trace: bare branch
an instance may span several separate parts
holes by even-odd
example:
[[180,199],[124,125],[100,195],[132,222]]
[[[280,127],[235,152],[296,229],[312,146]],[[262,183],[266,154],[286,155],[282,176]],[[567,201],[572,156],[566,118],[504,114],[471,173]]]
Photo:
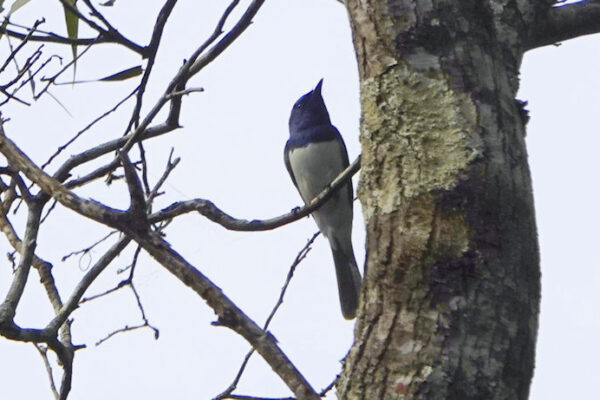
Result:
[[334,379],[329,385],[322,389],[322,390],[319,394],[320,397],[325,397],[329,391],[330,391],[334,388],[338,381],[340,377],[340,375],[337,375]]
[[[190,69],[190,75],[194,75],[204,67],[214,60],[218,56],[238,38],[252,22],[252,20],[264,2],[264,0],[254,0],[248,7],[237,23],[233,27],[220,41],[201,57],[194,61],[194,62]],[[222,19],[218,25],[217,28],[220,34],[225,21]],[[232,5],[239,2],[237,0],[231,3]],[[226,18],[225,13],[224,16]]]
[[139,115],[142,105],[143,96],[151,73],[152,72],[158,49],[166,23],[176,3],[176,0],[167,0],[160,11],[155,24],[150,42],[146,50],[147,50],[148,61],[139,86],[139,90],[136,97],[136,103],[129,123],[126,132],[129,132],[132,126],[138,127],[139,119]]
[[113,230],[106,235],[89,246],[80,250],[70,252],[70,253],[62,257],[61,261],[65,261],[70,257],[74,255],[83,255],[89,253],[92,249],[105,241],[118,231]]
[[47,296],[55,312],[58,312],[62,306],[62,302],[57,288],[55,282],[54,278],[51,272],[52,266],[49,262],[38,263],[34,257],[33,267],[38,271],[40,282],[43,286],[46,291]]
[[[49,299],[55,311],[62,307],[62,303],[52,276],[50,271],[52,266],[49,262],[45,261],[34,254],[32,262],[33,266],[37,269],[40,276],[40,281],[46,290]],[[16,251],[21,252],[22,246],[21,238],[19,238],[12,225],[5,214],[0,213],[0,229],[5,235],[10,244]]]
[[[31,71],[35,63],[41,58],[42,54],[41,50],[44,45],[39,46],[26,60],[24,66],[20,67],[17,61],[16,56],[19,51],[24,48],[33,33],[43,21],[43,19],[37,21],[26,36],[22,40],[20,44],[15,48],[13,48],[10,38],[7,36],[7,40],[11,53],[0,68],[0,74],[8,66],[11,61],[14,63],[17,72],[15,76],[6,83],[0,86],[0,92],[6,96],[6,99],[0,103],[1,106],[11,100],[15,100],[26,105],[30,105],[25,101],[17,97],[16,98],[16,93],[25,85],[40,71],[46,66],[50,59],[46,60],[33,74]],[[29,74],[29,78],[24,80],[15,88],[9,94],[9,89],[19,81],[25,74]]]
[[131,278],[130,281],[129,285],[136,299],[137,304],[141,314],[142,320],[144,321],[144,325],[152,330],[153,330],[155,339],[156,341],[159,337],[159,333],[160,335],[159,329],[152,325],[149,321],[147,317],[140,298],[139,294],[135,288],[135,287]]
[[[172,131],[178,127],[178,115],[180,111],[180,97],[173,97],[172,92],[185,90],[179,86],[190,77],[189,71],[193,63],[206,47],[202,45],[184,65],[173,79],[163,95],[151,109],[143,120],[133,133],[127,136],[124,144],[120,139],[110,142],[111,149],[106,151],[108,143],[90,150],[72,158],[64,164],[54,176],[60,181],[66,179],[71,169],[77,165],[116,149],[115,144],[124,152],[128,152],[134,144],[140,142],[145,137],[157,136]],[[240,20],[232,30],[234,37],[230,36],[228,40],[222,39],[215,47],[221,50],[213,52],[211,57],[202,63],[202,67],[210,62],[228,46],[234,38],[243,32],[264,1],[253,1]],[[119,164],[115,158],[112,162],[92,172],[85,177],[73,181],[68,187],[76,186],[87,182],[111,171]],[[171,107],[168,117],[164,123],[152,127],[148,126],[168,101],[171,101]],[[228,15],[227,10],[217,27],[220,32],[220,25]],[[239,1],[235,0],[228,10]],[[206,46],[211,42],[207,41]]]
[[41,50],[43,46],[42,45],[36,49],[32,55],[27,58],[23,67],[19,67],[15,59],[13,60],[17,69],[17,74],[8,82],[0,87],[2,91],[7,97],[14,98],[16,93],[28,82],[25,80],[13,90],[11,94],[6,93],[9,88],[16,84],[25,74],[29,73],[34,64],[39,60],[42,54]]
[[136,88],[109,110],[105,112],[91,122],[81,130],[72,138],[63,145],[59,147],[55,153],[40,167],[43,169],[50,164],[53,160],[55,158],[70,145],[74,142],[84,133],[92,127],[98,122],[117,110],[117,109],[134,95],[138,90],[140,86],[136,87]]
[[[72,39],[50,32],[43,35],[33,35],[28,38],[28,41],[33,42],[55,43],[68,45],[87,46],[94,43],[118,43],[115,39],[99,35],[97,38],[84,38]],[[8,36],[23,40],[28,35],[23,33],[17,32],[6,28],[2,25],[0,25],[0,33],[8,35]],[[136,53],[143,54],[144,48],[140,46]]]
[[[283,300],[297,266],[305,259],[309,252],[314,241],[321,232],[317,232],[311,237],[303,248],[298,253],[290,268],[279,297],[275,305],[267,319],[262,329],[266,331],[278,309],[283,304]],[[253,347],[246,355],[234,379],[227,389],[213,399],[214,400],[220,400],[228,398],[231,398],[233,392],[236,388],[249,361],[255,350]]]
[[[172,131],[177,128],[181,96],[197,89],[184,89],[188,79],[218,56],[251,24],[252,19],[264,1],[253,0],[234,27],[215,44],[222,34],[225,21],[239,0],[232,0],[218,24],[214,35],[201,46],[178,73],[162,96],[138,126],[136,118],[131,118],[137,128],[131,135],[103,144],[71,158],[51,177],[40,168],[6,136],[0,121],[0,151],[12,166],[42,190],[35,196],[25,196],[30,213],[37,211],[34,219],[38,228],[43,205],[52,198],[73,211],[123,232],[125,236],[116,243],[85,275],[64,305],[62,303],[54,282],[49,263],[41,262],[39,271],[56,314],[45,329],[23,329],[13,322],[15,304],[11,304],[13,311],[6,313],[3,305],[0,309],[0,334],[10,339],[47,344],[57,355],[64,370],[61,387],[58,392],[53,384],[53,391],[60,400],[65,398],[70,389],[73,357],[75,348],[71,342],[68,318],[80,303],[83,294],[104,269],[129,243],[129,237],[133,238],[168,270],[203,297],[219,316],[215,325],[226,326],[243,336],[265,359],[300,399],[315,399],[319,397],[286,356],[266,328],[280,305],[293,271],[289,275],[279,300],[262,330],[234,304],[209,280],[178,254],[159,235],[162,224],[151,231],[146,219],[149,213],[152,199],[158,195],[158,190],[178,161],[171,162],[171,156],[164,174],[151,192],[145,178],[145,194],[135,169],[126,154],[133,146],[148,138]],[[166,0],[155,26],[150,46],[142,47],[128,41],[102,15],[89,0],[83,1],[92,12],[92,17],[85,15],[66,0],[59,1],[99,34],[89,45],[109,40],[136,49],[145,56],[150,56],[149,67],[144,75],[147,81],[166,21],[176,1]],[[101,172],[112,172],[120,162],[123,166],[132,204],[128,211],[118,210],[79,196],[68,189],[88,182]],[[20,291],[18,286],[24,285],[30,263],[37,265],[34,253],[36,232],[29,223],[22,243],[13,235],[22,253],[13,284],[7,298]],[[73,168],[117,149],[119,158],[84,177],[67,181]],[[126,327],[120,331],[150,327],[158,336],[158,330],[150,325],[138,293],[132,281],[134,267],[127,281],[136,299],[144,323],[138,326]],[[171,109],[165,123],[150,127],[160,110],[170,101]],[[293,212],[288,222],[301,218],[327,200],[325,196],[314,208],[303,208],[299,213]],[[50,78],[37,97],[46,92],[55,79],[75,62],[71,61],[56,75]],[[25,192],[17,181],[4,199],[16,196],[16,186]],[[54,39],[70,44],[82,42],[50,35]],[[12,229],[9,219],[0,220],[3,229]],[[140,106],[146,83],[142,83],[138,96]],[[335,184],[324,196],[331,195],[336,188]],[[163,214],[164,219],[170,219],[177,215]],[[38,56],[30,60],[31,65],[38,60]],[[35,40],[30,30],[28,40]],[[144,219],[143,227],[139,223],[140,219]],[[45,348],[37,347],[41,354]],[[154,222],[165,222],[159,218]]]
[[104,36],[109,38],[113,41],[126,47],[143,56],[146,54],[146,48],[135,43],[121,34],[108,23],[107,29],[102,28],[97,24],[83,15],[76,7],[68,2],[68,0],[59,0],[65,8],[75,14],[78,18],[89,26],[89,27],[98,32],[100,37]]
[[136,264],[137,264],[138,257],[141,251],[141,247],[139,245],[134,254],[132,263],[128,267],[118,271],[121,272],[128,268],[131,270],[128,278],[122,281],[115,287],[104,292],[84,299],[79,302],[79,304],[99,298],[115,292],[127,286],[130,288],[134,296],[143,321],[143,324],[131,327],[127,325],[124,328],[118,329],[110,333],[105,337],[97,342],[96,347],[105,341],[119,333],[126,332],[146,327],[150,328],[154,333],[155,340],[159,338],[159,329],[152,325],[147,318],[141,299],[137,291],[133,282],[133,278]]
[[197,269],[186,261],[181,255],[171,248],[169,244],[156,233],[150,233],[142,236],[134,232],[134,239],[157,261],[183,283],[202,297],[218,316],[218,320],[215,325],[229,327],[249,342],[286,384],[295,395],[301,399],[313,400],[320,398],[311,386],[279,347],[272,335],[262,329],[239,309],[218,287]]
[[171,108],[168,116],[166,122],[168,126],[174,127],[178,126],[178,115],[180,111],[180,97],[172,98],[172,92],[184,90],[185,82],[193,75],[213,60],[237,38],[249,25],[252,19],[264,2],[264,0],[254,0],[249,6],[238,22],[227,35],[212,48],[207,53],[202,59],[198,58],[221,33],[224,25],[228,17],[239,2],[239,0],[233,0],[226,9],[218,23],[212,35],[194,52],[190,58],[182,67],[171,81],[166,90],[158,101],[151,109],[122,148],[122,151],[128,152],[154,118],[166,103],[171,99]]
[[[69,178],[71,170],[80,165],[114,151],[123,146],[132,136],[132,134],[106,142],[76,155],[72,156],[57,170],[53,176],[57,180],[62,182]],[[147,129],[137,138],[138,142],[144,140],[162,135],[174,129],[166,124],[162,124]],[[65,186],[71,188],[79,186],[88,181],[82,178],[67,182]],[[113,162],[115,166],[118,164],[116,158]],[[112,166],[111,162],[108,167]]]
[[283,300],[286,293],[289,285],[297,267],[307,256],[310,251],[315,240],[319,236],[320,232],[316,232],[307,242],[303,248],[299,251],[290,268],[279,297],[274,307],[269,316],[268,316],[263,329],[267,329],[279,308],[283,304]]
[[54,380],[52,368],[48,359],[47,352],[48,348],[43,345],[33,344],[39,353],[43,360],[49,379],[50,388],[56,400],[60,399],[59,398],[59,394],[56,387]]
[[144,192],[142,185],[134,167],[131,162],[126,152],[119,151],[118,154],[125,173],[125,178],[128,188],[130,196],[130,204],[129,211],[132,217],[136,219],[137,223],[145,224],[146,220],[146,204]]
[[126,286],[129,282],[126,280],[122,280],[115,286],[110,289],[103,291],[103,292],[86,297],[80,300],[78,304],[80,305],[106,296],[119,290]]
[[55,33],[41,30],[36,31],[42,35],[31,35],[7,29],[7,26],[12,26],[30,31],[30,27],[19,25],[9,21],[7,25],[1,24],[0,27],[0,34],[5,34],[10,37],[23,40],[27,37],[27,41],[34,42],[55,43],[60,44],[82,46],[87,46],[94,43],[108,43],[121,44],[133,51],[143,56],[146,52],[146,48],[128,40],[122,41],[122,35],[107,35],[105,31],[100,28],[101,30],[96,38],[70,38],[59,35]]
[[100,274],[125,248],[129,244],[130,239],[126,237],[123,237],[107,251],[85,275],[77,285],[74,291],[61,309],[47,326],[46,330],[51,331],[55,331],[65,322],[68,317],[77,307],[81,298],[88,288]]
[[117,32],[117,31],[110,23],[93,5],[90,0],[83,0],[83,1],[90,10],[91,11],[91,15],[95,17],[102,22],[109,31]]
[[3,126],[0,124],[0,151],[15,168],[21,171],[33,182],[41,188],[43,192],[53,197],[57,200],[64,206],[78,213],[91,219],[122,231],[127,231],[129,228],[129,216],[126,212],[118,210],[105,206],[98,202],[91,200],[83,199],[64,187],[57,181],[49,176],[29,159],[12,141],[5,136]]
[[196,88],[191,88],[184,90],[171,92],[168,96],[169,99],[186,95],[193,93],[195,93],[204,92],[204,88],[200,87]]
[[195,211],[214,222],[229,230],[240,231],[261,231],[274,229],[302,218],[319,208],[337,190],[360,169],[360,156],[350,165],[325,189],[307,205],[301,208],[295,209],[288,213],[281,216],[265,220],[245,220],[232,217],[221,210],[209,200],[197,199],[179,202],[173,204],[164,209],[149,216],[150,223],[155,223],[167,219],[173,218],[179,215]]
[[165,170],[164,172],[155,185],[155,186],[147,196],[148,210],[151,210],[152,203],[155,197],[158,196],[160,189],[170,174],[179,163],[181,159],[179,157],[174,160],[172,160],[174,150],[172,147],[171,149]]
[[98,346],[100,345],[114,336],[120,333],[128,332],[144,328],[149,327],[155,331],[155,339],[158,335],[157,332],[159,331],[155,328],[151,326],[146,323],[143,324],[136,325],[134,326],[130,326],[126,325],[125,327],[115,330],[111,332],[105,337],[96,342],[95,345]]
[[137,144],[139,153],[141,168],[141,182],[143,186],[146,196],[150,193],[150,188],[148,178],[148,165],[146,157],[146,153],[143,142],[138,142]]
[[[51,388],[56,398],[65,399],[70,389],[72,354],[75,348],[71,343],[71,336],[69,324],[62,324],[60,332],[60,343],[55,337],[56,331],[23,330],[16,326],[13,322],[5,321],[0,333],[4,336],[16,340],[40,342],[44,340],[57,354],[63,365],[63,376],[60,393],[57,393],[49,363],[48,363],[44,347],[43,355],[44,361],[50,378]],[[38,258],[32,251],[33,257],[32,262],[40,277],[40,282],[44,287],[49,300],[56,313],[63,306],[51,272],[51,264]],[[22,243],[4,213],[0,218],[0,225],[12,246],[18,251],[22,251]],[[42,355],[42,348],[38,346],[38,349]],[[33,206],[42,208],[38,203]],[[21,253],[22,261],[25,253]],[[39,227],[39,219],[37,224]]]
[[[49,323],[46,329],[51,331],[56,329],[64,323],[68,317],[78,305],[85,292],[91,284],[110,263],[123,251],[130,241],[129,237],[123,237],[105,253],[91,269],[86,274],[81,280],[66,303],[56,315],[54,319]],[[154,187],[147,199],[147,206],[150,207],[152,200],[169,175],[179,162],[178,158],[171,162],[172,152],[171,150],[165,171]],[[131,272],[128,279],[121,282],[117,287],[103,293],[84,300],[88,301],[95,298],[108,294],[130,283],[133,277],[133,271],[139,252],[139,247],[135,253]],[[140,305],[143,319],[148,326],[155,330],[155,334],[158,334],[158,330],[149,325],[144,312]],[[139,299],[136,292],[136,298]]]
[[[0,306],[0,334],[9,339],[28,342],[45,343],[56,353],[63,367],[63,375],[58,399],[64,400],[71,389],[72,365],[74,348],[70,342],[70,333],[68,329],[62,331],[62,336],[65,341],[63,344],[56,336],[56,331],[21,328],[15,324],[13,319],[26,282],[31,264],[34,259],[34,253],[40,222],[42,205],[38,202],[30,202],[26,229],[24,239],[20,246],[21,257],[20,262],[5,300]],[[61,300],[50,290],[46,284],[48,294],[53,304]]]
[[600,1],[596,0],[588,0],[579,2],[568,4],[550,8],[546,14],[542,16],[532,24],[528,37],[525,43],[525,50],[529,50],[586,35],[600,32]]
[[[9,139],[5,135],[0,125],[0,151],[9,161],[16,168],[23,171],[27,177],[38,185],[46,193],[53,197],[66,207],[86,217],[120,230],[129,234],[132,229],[141,229],[140,221],[134,218],[128,213],[108,207],[94,201],[80,198],[72,192],[68,190],[41,170]],[[197,211],[208,218],[230,230],[249,231],[269,230],[297,220],[309,214],[323,204],[335,190],[340,188],[349,177],[360,168],[360,156],[334,180],[331,185],[327,188],[308,205],[296,211],[265,221],[254,220],[250,221],[234,219],[217,208],[212,202],[200,199],[178,203],[150,216],[147,221],[153,223],[192,211]]]
[[21,255],[19,265],[16,271],[12,282],[4,301],[0,306],[0,326],[11,324],[15,315],[16,308],[20,300],[28,278],[29,272],[34,256],[41,215],[41,207],[37,204],[30,204],[27,219],[27,223],[24,238],[20,248]]
[[40,24],[44,23],[44,19],[35,21],[33,26],[28,33],[23,39],[20,44],[16,47],[6,59],[0,68],[0,73],[2,73],[9,63],[14,59],[17,54],[25,45],[28,42],[35,32]]
[[[35,96],[35,87],[34,78],[36,78],[40,72],[44,70],[47,65],[52,61],[56,59],[62,60],[58,55],[52,55],[43,62],[38,66],[36,70],[32,72],[31,69],[27,70],[28,77],[20,82],[20,84],[14,89],[10,95],[11,98],[14,98],[22,103],[27,104],[23,101],[16,99],[14,95],[24,87],[25,85],[30,84],[32,92]],[[47,92],[66,112],[70,115],[69,111],[49,92]],[[6,99],[4,102],[0,103],[0,106],[7,102],[10,99]],[[41,56],[41,47],[36,51],[40,51]],[[29,58],[26,63],[30,62]],[[32,63],[29,67],[33,67]],[[35,52],[33,56],[36,56]]]
[[46,82],[45,86],[36,94],[34,96],[35,99],[39,99],[43,94],[47,92],[50,86],[55,83],[56,79],[72,66],[76,64],[76,62],[84,56],[92,47],[95,43],[92,43],[89,45],[75,57],[71,60],[62,68],[58,72],[52,76],[47,78],[43,76],[42,81]]
[[31,201],[32,197],[27,186],[17,171],[11,168],[4,167],[0,167],[0,174],[5,174],[10,176],[12,180],[16,185],[18,187],[21,194],[20,198],[27,202]]

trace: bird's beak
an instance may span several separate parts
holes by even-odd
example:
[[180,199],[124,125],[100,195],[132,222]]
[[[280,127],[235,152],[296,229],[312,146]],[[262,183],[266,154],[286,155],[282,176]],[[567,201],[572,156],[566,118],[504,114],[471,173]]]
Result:
[[317,94],[321,95],[321,91],[323,80],[322,78],[318,83],[313,91],[315,93],[319,93]]

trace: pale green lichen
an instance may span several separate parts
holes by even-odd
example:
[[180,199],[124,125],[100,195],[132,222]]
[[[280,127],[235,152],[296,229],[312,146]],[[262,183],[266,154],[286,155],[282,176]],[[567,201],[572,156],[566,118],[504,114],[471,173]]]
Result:
[[398,209],[403,199],[413,198],[427,192],[439,189],[447,190],[454,187],[469,164],[480,155],[476,108],[472,101],[463,93],[452,89],[446,76],[437,70],[416,69],[402,63],[389,68],[385,73],[363,81],[361,93],[362,113],[361,141],[363,147],[361,180],[358,193],[363,201],[363,210],[366,221],[375,213],[390,213]]

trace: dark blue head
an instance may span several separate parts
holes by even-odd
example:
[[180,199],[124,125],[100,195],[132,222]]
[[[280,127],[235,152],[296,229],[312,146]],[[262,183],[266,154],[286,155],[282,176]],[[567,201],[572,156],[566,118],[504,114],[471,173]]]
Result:
[[291,135],[304,129],[312,127],[331,123],[328,112],[321,94],[321,90],[323,79],[321,79],[318,83],[314,90],[303,95],[293,106],[289,121],[290,136]]

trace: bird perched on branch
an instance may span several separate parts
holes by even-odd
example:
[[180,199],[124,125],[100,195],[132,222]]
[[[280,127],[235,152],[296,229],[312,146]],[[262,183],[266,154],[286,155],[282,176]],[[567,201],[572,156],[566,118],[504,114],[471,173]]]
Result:
[[[344,142],[337,128],[331,124],[330,117],[321,94],[323,80],[321,78],[315,89],[305,94],[294,104],[289,121],[290,136],[285,146],[284,155],[285,164],[293,182],[305,203],[307,204],[330,184],[349,164],[347,152]],[[361,276],[354,255],[351,238],[353,213],[353,196],[352,183],[349,178],[347,183],[336,191],[321,207],[312,214],[321,232],[329,241],[334,261],[339,292],[339,297],[343,316],[347,319],[355,318],[357,308],[361,283]]]

